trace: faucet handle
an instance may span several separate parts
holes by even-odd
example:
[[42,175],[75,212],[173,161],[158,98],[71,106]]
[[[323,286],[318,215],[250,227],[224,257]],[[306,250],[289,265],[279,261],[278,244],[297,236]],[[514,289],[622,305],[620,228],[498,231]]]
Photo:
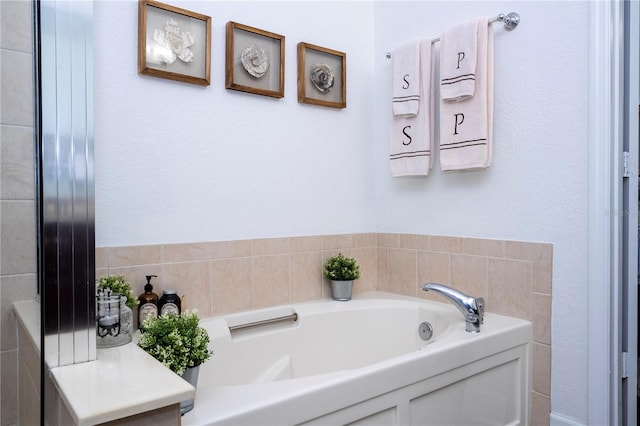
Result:
[[483,297],[480,297],[476,298],[476,303],[478,311],[479,319],[481,324],[484,322],[485,304],[484,298]]

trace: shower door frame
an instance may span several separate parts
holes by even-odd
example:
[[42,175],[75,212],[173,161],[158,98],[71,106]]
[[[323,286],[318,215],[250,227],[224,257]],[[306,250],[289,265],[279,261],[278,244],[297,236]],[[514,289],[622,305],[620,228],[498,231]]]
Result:
[[625,0],[609,2],[591,2],[590,7],[590,73],[589,204],[589,259],[588,414],[588,424],[605,424],[616,425],[635,424],[637,417],[636,391],[637,383],[637,328],[638,308],[637,298],[638,248],[638,105],[640,101],[640,74],[638,62],[640,13],[638,2]]

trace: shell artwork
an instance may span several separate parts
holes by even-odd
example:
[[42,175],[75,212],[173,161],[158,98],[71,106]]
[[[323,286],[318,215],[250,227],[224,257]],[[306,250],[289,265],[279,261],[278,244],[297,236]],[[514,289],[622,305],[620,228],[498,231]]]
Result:
[[258,79],[264,75],[269,70],[269,59],[264,50],[253,45],[252,45],[243,49],[241,56],[241,62],[245,70],[252,76]]
[[157,29],[154,31],[153,38],[156,42],[168,50],[168,54],[164,56],[164,62],[171,64],[178,58],[184,62],[191,62],[195,59],[193,53],[189,48],[195,41],[194,37],[189,31],[181,32],[178,23],[172,19],[168,19],[166,23],[164,31]]
[[310,68],[310,78],[313,84],[319,91],[323,93],[327,93],[333,88],[335,81],[334,74],[332,70],[326,63],[317,62]]

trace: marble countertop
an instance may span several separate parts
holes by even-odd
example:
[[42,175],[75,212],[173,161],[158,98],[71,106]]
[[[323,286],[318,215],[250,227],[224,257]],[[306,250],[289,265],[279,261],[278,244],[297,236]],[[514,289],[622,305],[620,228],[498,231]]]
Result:
[[[97,359],[93,361],[52,368],[49,373],[62,399],[65,403],[75,422],[79,426],[96,424],[106,422],[175,404],[195,397],[195,388],[171,371],[132,342],[122,346],[97,350]],[[16,308],[14,303],[14,310],[22,323],[39,336],[39,304],[34,301],[29,301]]]
[[134,343],[130,343],[119,347],[97,350],[97,361],[88,362],[50,369],[51,376],[76,423],[80,426],[101,423],[133,415],[171,405],[195,397],[195,388],[157,361]]

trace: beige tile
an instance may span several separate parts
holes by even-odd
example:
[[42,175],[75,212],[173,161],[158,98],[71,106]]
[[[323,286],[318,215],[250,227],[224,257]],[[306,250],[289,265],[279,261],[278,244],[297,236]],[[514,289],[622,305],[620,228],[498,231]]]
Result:
[[267,255],[282,254],[289,253],[290,244],[289,243],[289,238],[270,238],[266,239],[257,239],[253,240],[253,252],[252,252],[254,256]]
[[3,275],[9,275],[31,273],[36,273],[36,250],[35,227],[35,205],[33,201],[2,201],[0,204],[0,248],[0,273]]
[[3,367],[0,371],[0,405],[2,409],[0,416],[0,424],[5,425],[12,425],[17,423],[18,407],[18,376],[17,372],[18,368],[18,359],[17,350],[3,351],[0,353],[1,359],[0,365]]
[[363,248],[354,248],[352,251],[352,255],[357,261],[360,268],[360,278],[354,282],[353,293],[356,294],[371,291],[375,291],[377,288],[377,250],[372,247],[365,247]]
[[552,303],[551,296],[537,293],[532,293],[532,312],[533,334],[533,341],[536,342],[551,345],[551,311]]
[[338,234],[336,235],[327,235],[323,236],[323,250],[333,250],[335,249],[339,250],[350,249],[354,247],[353,234]]
[[162,274],[163,290],[170,289],[176,290],[178,295],[181,297],[182,310],[190,310],[197,309],[201,318],[212,316],[211,299],[209,291],[209,261],[203,261],[201,262],[190,262],[166,264],[162,265]]
[[228,241],[212,242],[210,246],[210,258],[213,260],[230,258],[251,256],[253,248],[253,240],[238,240],[236,241]]
[[34,378],[27,371],[25,364],[20,359],[19,364],[19,374],[18,378],[19,382],[19,398],[18,396],[19,405],[18,409],[20,422],[21,425],[38,425],[40,422],[40,403],[39,380],[39,376]]
[[376,267],[377,271],[377,290],[382,291],[390,291],[389,276],[389,250],[391,249],[386,248],[378,247],[376,251],[377,253],[377,263]]
[[531,423],[530,421],[531,426],[550,426],[550,397],[545,395],[540,394],[536,392],[532,392]]
[[428,250],[430,245],[429,236],[425,235],[409,234],[400,234],[400,248],[411,249],[424,250]]
[[318,253],[322,250],[323,240],[323,236],[310,236],[306,237],[294,237],[290,238],[290,253],[311,252],[318,252]]
[[517,259],[528,260],[533,262],[533,291],[550,295],[552,290],[552,275],[553,253],[553,248],[552,244],[546,243],[535,243],[511,241],[506,241],[505,250],[506,257]]
[[203,260],[209,260],[209,251],[210,243],[185,243],[183,244],[168,244],[163,246],[163,263],[180,262],[191,262]]
[[109,248],[109,268],[128,266],[143,265],[158,264],[162,263],[162,245],[143,245],[139,246],[113,247]]
[[100,278],[109,276],[109,269],[105,267],[106,268],[96,268],[95,275],[96,283]]
[[7,49],[28,53],[32,53],[33,49],[32,13],[32,2],[23,0],[17,0],[11,1],[5,0],[0,2],[0,47]]
[[479,256],[456,254],[451,254],[450,282],[452,287],[471,296],[478,297],[486,297],[487,293],[487,282],[488,260],[485,256]]
[[288,303],[289,299],[289,254],[282,255],[253,256],[253,273],[252,277],[253,287],[253,307],[257,308],[280,305]]
[[[19,362],[23,364],[30,377],[30,380],[39,387],[41,370],[40,359],[40,351],[32,343],[27,331],[23,327],[19,326],[18,329],[18,352]],[[38,390],[38,396],[40,393],[38,388]]]
[[2,95],[0,98],[0,124],[4,124],[31,127],[33,126],[34,107],[33,98],[33,88],[32,55],[20,52],[7,50],[2,50],[0,53],[0,88]]
[[551,254],[552,244],[547,243],[523,242],[519,241],[505,241],[505,257],[514,259],[536,261]]
[[250,257],[238,258],[215,260],[210,262],[211,279],[210,283],[212,298],[213,315],[221,315],[251,309],[253,299],[252,280],[252,261]]
[[1,315],[0,323],[2,327],[1,338],[1,350],[11,350],[17,348],[17,331],[15,315],[12,309],[13,302],[27,300],[32,300],[36,294],[36,274],[24,274],[26,275],[4,276],[0,277],[1,297],[0,299]]
[[99,248],[97,247],[95,251],[95,265],[97,269],[106,268],[108,268],[108,258],[109,254],[108,252],[108,248]]
[[533,262],[533,290],[537,292],[552,295],[552,260],[550,255],[548,258],[544,258]]
[[437,301],[442,301],[442,298],[430,291],[428,292],[421,290],[422,285],[431,282],[438,283],[446,285],[450,285],[450,254],[443,252],[417,251],[417,266],[418,296]]
[[6,126],[2,125],[0,131],[1,138],[0,143],[1,151],[0,158],[1,162],[0,169],[0,191],[0,197],[4,200],[35,200],[34,171],[34,136],[33,129],[29,127]]
[[353,234],[353,244],[355,248],[376,248],[376,233],[360,233],[358,234]]
[[390,248],[400,248],[400,234],[390,233],[378,233],[376,237],[377,237],[377,248],[383,247]]
[[532,384],[532,388],[534,391],[547,396],[550,396],[551,369],[551,346],[533,343],[533,347]]
[[504,248],[505,244],[504,241],[484,239],[468,238],[463,238],[463,250],[465,254],[481,255],[491,257],[504,257]]
[[390,287],[394,293],[417,297],[417,252],[414,250],[394,249],[390,249],[389,254],[389,277]]
[[292,253],[289,258],[290,266],[290,293],[289,302],[297,302],[320,299],[322,296],[322,257],[320,251],[305,253]]
[[430,244],[429,249],[432,251],[441,251],[453,253],[463,253],[463,238],[456,237],[440,236],[433,236],[433,235],[429,237]]
[[486,311],[531,320],[531,305],[532,299],[531,295],[532,285],[531,281],[532,273],[532,266],[531,262],[518,260],[489,258],[488,281],[488,293],[485,301]]

